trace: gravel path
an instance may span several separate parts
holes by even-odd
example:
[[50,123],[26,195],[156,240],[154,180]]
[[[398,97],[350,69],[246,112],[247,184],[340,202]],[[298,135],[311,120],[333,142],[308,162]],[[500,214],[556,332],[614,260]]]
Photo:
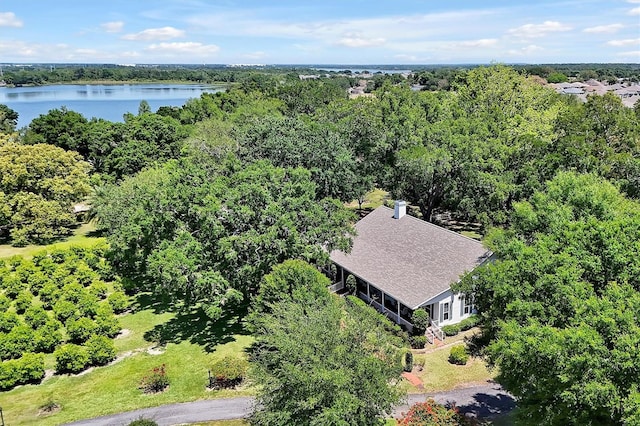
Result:
[[[72,426],[125,426],[131,421],[142,417],[155,420],[161,426],[167,426],[215,420],[222,420],[246,417],[251,412],[254,399],[250,397],[238,397],[240,398],[217,399],[167,405],[79,421],[67,425]],[[488,417],[508,412],[515,407],[515,400],[496,384],[488,383],[480,385],[432,394],[412,394],[408,396],[407,404],[398,407],[393,415],[399,416],[402,412],[406,412],[411,404],[423,401],[428,397],[433,397],[437,402],[442,403],[454,402],[461,412],[476,417]]]

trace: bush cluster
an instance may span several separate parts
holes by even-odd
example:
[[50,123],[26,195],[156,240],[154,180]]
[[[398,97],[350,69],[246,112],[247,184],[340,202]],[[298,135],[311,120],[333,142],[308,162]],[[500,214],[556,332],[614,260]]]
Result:
[[411,372],[413,369],[414,362],[413,361],[413,355],[411,351],[407,350],[403,355],[402,360],[403,371],[407,372]]
[[465,345],[456,345],[451,348],[448,360],[451,364],[464,365],[468,362],[469,356],[466,349]]
[[477,326],[481,318],[477,315],[473,315],[469,317],[456,324],[442,326],[442,330],[446,336],[454,336],[461,332],[461,331],[465,331]]
[[[114,278],[110,266],[104,258],[105,246],[99,244],[92,248],[74,247],[44,251],[35,254],[31,260],[16,256],[6,260],[0,260],[0,359],[4,360],[0,373],[1,389],[8,389],[15,385],[40,379],[39,370],[34,373],[30,366],[45,353],[54,353],[58,373],[76,373],[92,365],[103,365],[114,359],[116,354],[115,345],[111,339],[120,331],[120,325],[113,311],[127,309],[128,300],[119,283],[104,282],[106,276]],[[37,353],[39,358],[31,358],[30,353]],[[67,336],[68,340],[65,345],[63,336]]]
[[427,342],[427,339],[425,335],[415,335],[417,336],[412,336],[409,338],[410,342],[411,348],[416,349],[424,349],[425,346]]
[[151,371],[147,376],[143,377],[140,383],[139,388],[145,393],[157,393],[162,391],[166,389],[170,384],[169,379],[166,373],[165,365],[163,364],[159,367],[154,367]]
[[6,390],[18,385],[37,382],[43,378],[45,374],[44,363],[44,355],[32,353],[25,353],[21,358],[0,362],[0,390]]
[[220,389],[233,388],[241,383],[246,376],[248,368],[248,363],[246,359],[237,357],[226,356],[213,363],[209,372],[209,383],[208,387],[212,389]]
[[455,406],[449,407],[437,403],[432,399],[428,399],[427,401],[414,404],[404,416],[398,420],[398,425],[407,426],[469,426],[475,424],[474,419],[470,419],[459,413]]

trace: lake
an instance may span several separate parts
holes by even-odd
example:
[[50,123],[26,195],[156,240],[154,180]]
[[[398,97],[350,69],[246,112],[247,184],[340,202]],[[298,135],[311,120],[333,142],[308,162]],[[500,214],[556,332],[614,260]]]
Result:
[[111,121],[123,121],[123,115],[128,112],[137,114],[140,101],[146,100],[154,113],[160,106],[182,106],[189,98],[198,98],[202,93],[224,91],[226,86],[197,85],[185,84],[116,84],[114,85],[54,85],[31,87],[0,87],[0,104],[5,104],[19,114],[18,128],[28,125],[32,119],[46,113],[50,110],[64,106],[69,110],[79,112],[88,119],[93,117],[105,119]]

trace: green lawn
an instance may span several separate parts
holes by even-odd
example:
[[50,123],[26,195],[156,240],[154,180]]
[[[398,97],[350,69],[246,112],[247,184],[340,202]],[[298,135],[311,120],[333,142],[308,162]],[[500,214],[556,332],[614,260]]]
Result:
[[[84,374],[72,376],[55,376],[39,385],[22,386],[7,392],[0,393],[0,405],[3,409],[5,421],[8,425],[53,425],[96,416],[171,403],[221,397],[242,396],[253,393],[247,386],[232,390],[212,392],[206,389],[208,367],[215,359],[227,355],[242,355],[253,339],[243,333],[238,317],[232,317],[214,327],[204,320],[200,310],[183,313],[160,313],[157,306],[150,305],[147,299],[138,312],[125,315],[119,318],[126,335],[115,340],[119,355],[127,356],[111,365],[96,368]],[[165,364],[170,383],[168,390],[156,395],[146,395],[137,388],[141,379],[153,368]],[[61,410],[48,416],[39,415],[40,407],[51,401],[61,406]],[[146,349],[154,349],[152,355]],[[156,348],[159,340],[163,345]]]
[[0,258],[8,258],[17,255],[27,258],[31,258],[34,254],[44,250],[49,250],[55,248],[65,249],[73,245],[77,245],[85,247],[94,245],[97,241],[104,241],[104,238],[99,238],[94,235],[96,230],[95,226],[91,223],[87,223],[85,224],[81,224],[74,232],[74,234],[56,243],[48,245],[28,245],[24,247],[16,247],[6,244],[0,245]]
[[452,364],[448,362],[448,359],[451,347],[450,343],[460,342],[457,344],[462,344],[464,338],[474,333],[476,329],[473,329],[453,337],[448,337],[445,342],[445,346],[433,350],[427,349],[426,353],[419,353],[423,351],[414,351],[414,365],[420,362],[424,362],[424,366],[422,372],[415,372],[422,381],[424,386],[424,390],[419,390],[410,386],[409,392],[415,393],[424,392],[428,393],[448,390],[473,383],[485,382],[494,378],[497,372],[488,370],[486,363],[482,359],[472,357],[466,365],[462,366]]

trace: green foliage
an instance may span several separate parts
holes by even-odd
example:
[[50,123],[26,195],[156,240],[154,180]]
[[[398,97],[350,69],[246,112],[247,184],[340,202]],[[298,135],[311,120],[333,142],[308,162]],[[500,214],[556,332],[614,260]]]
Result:
[[462,330],[461,326],[458,322],[458,324],[452,324],[441,327],[442,330],[446,336],[454,336],[461,332]]
[[259,386],[256,409],[250,420],[252,424],[286,425],[333,424],[368,425],[384,423],[384,417],[400,399],[401,392],[397,385],[401,371],[402,339],[390,334],[379,322],[381,317],[370,308],[342,302],[338,297],[320,301],[312,296],[305,299],[274,304],[270,313],[254,318],[257,340],[252,355],[254,378]]
[[50,353],[62,342],[62,335],[60,331],[62,324],[56,321],[48,321],[48,322],[36,330],[34,335],[35,343],[35,349],[37,352]]
[[128,422],[128,426],[158,426],[158,423],[153,420],[144,418],[141,417],[141,418],[134,420],[129,423]]
[[249,366],[247,359],[234,356],[226,356],[219,359],[213,364],[209,370],[209,388],[216,389],[221,389],[234,388],[242,382],[246,376]]
[[414,326],[413,330],[413,334],[418,335],[424,335],[425,332],[430,323],[429,313],[425,310],[421,308],[414,311],[412,315],[411,320]]
[[89,292],[96,297],[101,300],[106,298],[109,292],[109,287],[104,281],[98,280],[94,280],[91,284],[89,288]]
[[28,291],[24,291],[18,294],[14,302],[15,309],[18,314],[22,314],[31,306],[34,296]]
[[259,315],[270,312],[270,307],[275,303],[285,300],[291,300],[293,301],[308,297],[316,297],[320,299],[328,299],[326,288],[331,284],[329,279],[320,272],[317,268],[302,260],[287,260],[281,264],[274,266],[269,274],[265,275],[261,283],[253,305],[253,310]]
[[415,336],[410,336],[409,340],[410,342],[411,348],[416,349],[424,349],[425,346],[427,342],[427,339],[425,335],[413,335]]
[[16,326],[20,324],[20,319],[15,312],[7,311],[0,311],[0,332],[7,333]]
[[468,362],[469,356],[466,349],[465,345],[457,345],[452,347],[451,346],[449,357],[448,359],[450,363],[458,365],[464,365]]
[[411,372],[413,369],[413,355],[411,351],[407,350],[403,355],[402,359],[402,363],[403,371],[407,372]]
[[168,377],[166,372],[166,368],[163,363],[161,366],[153,368],[150,373],[146,376],[142,378],[138,387],[140,389],[145,393],[156,393],[164,391],[168,387],[170,383],[169,377]]
[[33,352],[35,348],[34,336],[34,332],[29,326],[20,324],[15,326],[7,333],[3,335],[0,334],[0,359],[13,359],[21,357],[26,352]]
[[6,312],[10,305],[11,305],[11,301],[5,294],[1,293],[0,294],[0,312],[2,313]]
[[24,315],[25,322],[29,325],[34,329],[37,329],[46,324],[49,319],[49,317],[45,310],[40,306],[31,305],[25,312]]
[[125,311],[129,306],[129,299],[124,292],[120,291],[115,291],[107,296],[107,301],[112,308],[115,313],[121,313]]
[[636,367],[640,332],[637,320],[640,314],[640,263],[637,242],[640,238],[640,204],[627,200],[613,185],[596,176],[560,172],[542,191],[535,193],[529,202],[516,203],[510,229],[490,233],[488,242],[501,260],[475,271],[473,277],[465,277],[458,289],[473,292],[481,316],[484,335],[490,342],[486,350],[491,362],[499,366],[499,382],[518,399],[520,420],[527,424],[622,424],[624,416],[633,416],[635,392],[639,384]]
[[398,425],[405,426],[469,426],[474,424],[473,420],[467,418],[458,411],[456,407],[449,408],[443,405],[437,403],[432,399],[427,399],[427,401],[421,403],[417,403],[411,406],[408,412],[401,417],[398,421]]
[[56,372],[60,374],[67,373],[77,373],[85,369],[89,364],[89,355],[87,349],[82,346],[69,343],[60,346],[54,351],[54,355],[56,364]]
[[21,358],[0,362],[0,390],[7,390],[22,384],[35,383],[41,380],[45,376],[44,361],[44,356],[40,354],[25,353]]
[[568,81],[568,77],[564,74],[559,72],[555,72],[548,75],[547,79],[548,83],[563,83]]
[[78,310],[76,304],[68,300],[60,299],[55,304],[53,307],[53,311],[56,317],[59,321],[64,322],[71,318],[76,318],[78,315]]
[[0,224],[6,221],[14,245],[23,246],[29,243],[45,243],[70,233],[75,221],[72,212],[72,204],[82,199],[89,191],[88,178],[89,164],[82,161],[77,154],[47,144],[26,145],[9,142],[0,145],[0,194],[5,210],[0,211]]
[[105,336],[93,335],[87,341],[85,345],[89,359],[89,364],[98,366],[107,364],[116,358],[116,349],[113,340]]
[[235,306],[242,298],[255,296],[262,278],[276,265],[290,258],[313,259],[327,259],[326,249],[349,248],[352,215],[336,200],[327,199],[316,201],[314,186],[307,171],[300,169],[281,169],[262,162],[241,166],[234,160],[213,169],[185,160],[145,171],[115,187],[110,188],[97,206],[100,224],[108,234],[113,265],[119,273],[138,285],[192,303],[196,301],[203,303],[205,311],[214,319],[221,316],[225,306]]
[[72,342],[79,344],[86,342],[95,332],[97,327],[95,322],[89,318],[85,317],[81,317],[77,319],[72,318],[66,321],[65,326],[69,337]]

